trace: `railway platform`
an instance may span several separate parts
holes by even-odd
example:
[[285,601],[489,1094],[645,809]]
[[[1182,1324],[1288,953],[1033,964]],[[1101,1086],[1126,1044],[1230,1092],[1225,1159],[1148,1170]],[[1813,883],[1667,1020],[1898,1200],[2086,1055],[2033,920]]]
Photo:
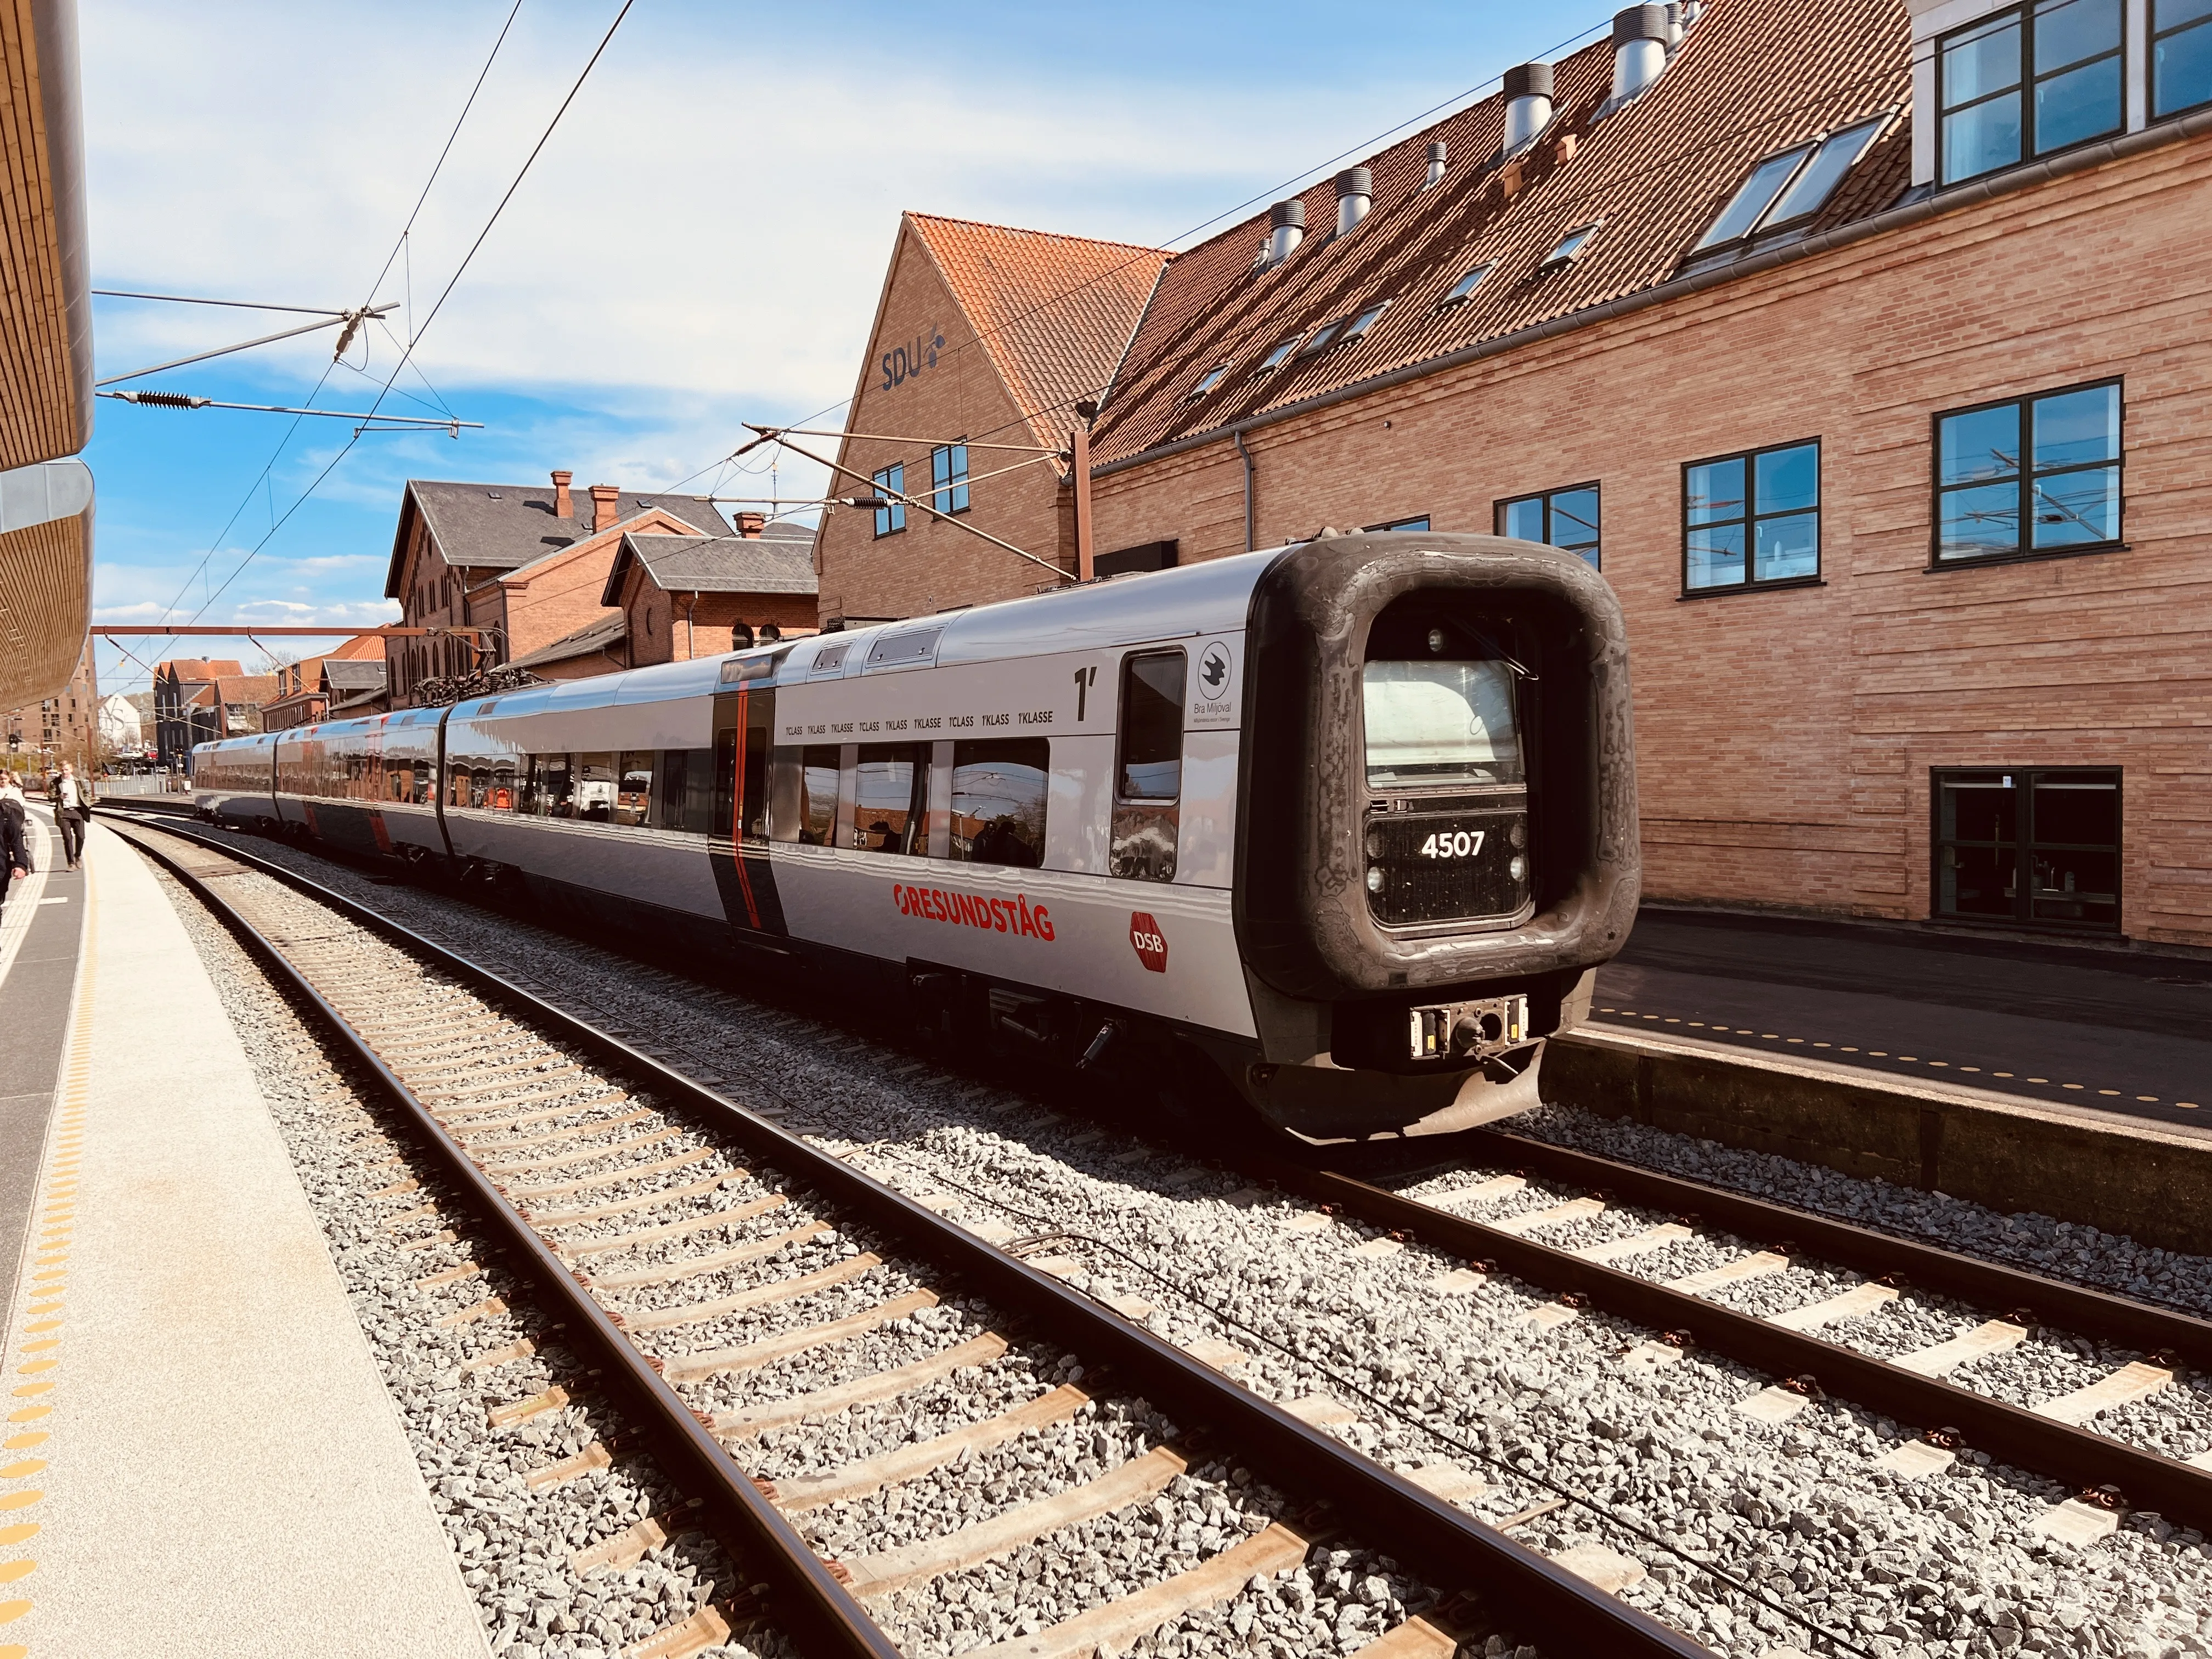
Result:
[[1600,971],[1594,1024],[1777,1056],[1832,1062],[1931,1085],[1961,1086],[2178,1129],[2212,1128],[2212,961],[2085,945],[1819,921],[1646,908],[1622,954]]
[[141,1651],[175,1656],[394,1655],[479,1659],[488,1649],[404,1436],[235,1031],[180,921],[145,865],[103,826],[93,827],[82,872],[62,872],[51,823],[34,811],[42,873],[10,898],[0,931],[0,1004],[9,1014],[11,1045],[0,1062],[0,1295],[6,1297],[0,1456],[0,1659],[68,1659]]

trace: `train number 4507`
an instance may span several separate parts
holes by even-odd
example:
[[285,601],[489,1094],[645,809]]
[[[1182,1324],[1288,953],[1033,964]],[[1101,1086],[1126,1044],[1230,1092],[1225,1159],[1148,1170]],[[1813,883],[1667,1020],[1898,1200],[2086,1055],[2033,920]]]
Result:
[[1421,856],[1439,860],[1472,857],[1480,854],[1486,831],[1442,831],[1429,836],[1419,850]]

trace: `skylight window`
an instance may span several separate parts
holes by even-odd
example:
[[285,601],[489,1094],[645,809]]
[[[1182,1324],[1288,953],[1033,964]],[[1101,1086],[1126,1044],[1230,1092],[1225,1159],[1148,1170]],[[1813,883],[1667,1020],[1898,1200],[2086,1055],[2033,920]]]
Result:
[[1194,400],[1202,398],[1216,387],[1227,374],[1231,365],[1224,361],[1206,373],[1194,388],[1189,396]]
[[1334,343],[1346,325],[1346,319],[1340,319],[1324,325],[1316,330],[1309,337],[1297,354],[1302,358],[1315,356]]
[[1577,258],[1600,227],[1594,222],[1569,231],[1540,264],[1540,269],[1571,262]]
[[1796,146],[1759,161],[1692,251],[1699,252],[1732,243],[1807,217],[1819,211],[1881,131],[1887,118],[1885,115],[1847,128],[1822,140]]
[[1439,303],[1441,307],[1449,307],[1465,301],[1495,267],[1493,264],[1485,263],[1473,268],[1458,279]]
[[1338,343],[1356,339],[1364,335],[1389,308],[1389,302],[1384,301],[1370,306],[1354,316],[1340,335]]
[[1266,372],[1279,367],[1297,348],[1303,337],[1293,337],[1280,343],[1271,350],[1258,366],[1259,372]]

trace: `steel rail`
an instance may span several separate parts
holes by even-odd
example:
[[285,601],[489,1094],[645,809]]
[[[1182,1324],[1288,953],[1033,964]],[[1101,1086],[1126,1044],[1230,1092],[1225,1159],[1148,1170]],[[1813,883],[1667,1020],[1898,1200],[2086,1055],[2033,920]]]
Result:
[[[1367,1538],[1443,1591],[1480,1590],[1502,1621],[1564,1651],[1711,1659],[1709,1650],[1219,1374],[1201,1361],[829,1153],[467,957],[304,876],[191,830],[165,823],[149,827],[215,850],[334,910],[511,1010],[546,1034],[652,1091],[662,1104],[736,1140],[752,1156],[911,1249],[1048,1339],[1102,1364],[1184,1426],[1213,1432],[1279,1490],[1325,1505],[1333,1524]],[[718,1468],[734,1468],[717,1445]]]
[[280,983],[295,994],[402,1115],[467,1206],[495,1234],[506,1255],[566,1322],[565,1337],[599,1364],[599,1381],[641,1428],[665,1473],[702,1505],[702,1520],[728,1543],[744,1567],[768,1582],[772,1617],[810,1654],[852,1659],[902,1659],[902,1650],[879,1628],[670,1385],[659,1376],[539,1236],[501,1195],[423,1103],[385,1062],[370,1043],[266,935],[202,876],[137,835],[123,838],[162,866],[209,908]]
[[1692,1214],[1701,1222],[1769,1246],[1790,1243],[1806,1254],[1874,1278],[1899,1275],[1914,1288],[1933,1291],[1989,1308],[2033,1312],[2033,1321],[2150,1353],[2168,1352],[2197,1370],[2212,1370],[2212,1322],[2197,1317],[1814,1212],[1517,1134],[1482,1127],[1395,1145],[1395,1152],[1326,1151],[1320,1160],[1341,1173],[1373,1180],[1371,1164],[1402,1162],[1408,1152],[1419,1155],[1425,1169],[1438,1159],[1528,1171],[1673,1214]]
[[2185,1525],[2212,1528],[2212,1473],[1941,1380],[1911,1372],[1884,1359],[1462,1217],[1326,1168],[1271,1153],[1242,1159],[1243,1170],[1380,1227],[1403,1231],[1430,1245],[1474,1261],[1486,1261],[1547,1291],[1584,1297],[1589,1305],[1661,1333],[1684,1333],[1692,1345],[1783,1379],[1811,1378],[1820,1390],[1924,1429],[1956,1428],[1969,1448],[2086,1491],[2117,1485],[2130,1508],[2152,1510]]

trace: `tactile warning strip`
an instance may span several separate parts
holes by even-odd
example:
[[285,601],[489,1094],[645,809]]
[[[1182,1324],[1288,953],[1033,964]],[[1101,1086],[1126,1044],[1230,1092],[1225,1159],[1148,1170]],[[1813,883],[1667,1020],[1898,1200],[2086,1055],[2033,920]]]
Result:
[[[0,1422],[0,1632],[8,1631],[35,1609],[33,1599],[22,1593],[40,1565],[32,1547],[41,1530],[46,1493],[36,1482],[51,1459],[57,1392],[62,1378],[69,1258],[78,1206],[92,1057],[91,994],[96,965],[94,928],[94,878],[88,867],[85,890],[85,922],[69,1044],[35,1208],[20,1325],[8,1347],[4,1422]],[[27,1659],[32,1650],[21,1641],[0,1639],[0,1659]]]

